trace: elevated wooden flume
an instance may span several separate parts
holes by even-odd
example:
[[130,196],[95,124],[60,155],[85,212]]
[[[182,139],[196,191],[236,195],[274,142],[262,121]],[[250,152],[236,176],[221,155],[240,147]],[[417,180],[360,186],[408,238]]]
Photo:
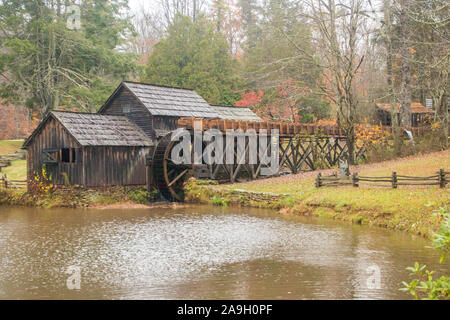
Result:
[[[210,129],[217,129],[225,136],[228,130],[241,130],[247,133],[251,128],[257,135],[264,131],[270,136],[272,128],[278,130],[279,138],[278,146],[279,154],[279,168],[273,175],[294,174],[304,171],[310,171],[322,168],[328,168],[338,165],[340,161],[348,158],[348,145],[347,140],[342,131],[337,125],[329,125],[277,122],[259,122],[216,119],[194,118],[179,118],[178,123],[178,128],[184,128],[189,131],[200,130],[204,132]],[[229,147],[234,148],[234,160],[232,165],[224,159],[220,164],[205,165],[177,165],[170,159],[171,151],[177,142],[171,141],[171,133],[169,133],[160,140],[153,154],[149,169],[149,189],[157,188],[166,199],[173,201],[184,201],[183,184],[188,176],[192,176],[233,183],[239,180],[251,180],[261,177],[261,169],[266,166],[259,162],[252,164],[237,157],[236,142],[229,146],[224,143],[225,154]],[[365,159],[366,146],[355,146],[355,160]],[[430,128],[418,128],[408,129],[416,136],[423,135]],[[245,144],[246,160],[248,160],[249,144],[250,138],[246,135]],[[267,138],[266,152],[271,152],[271,139]],[[382,131],[391,133],[391,127],[381,127]],[[363,130],[371,130],[376,127],[365,126]],[[405,128],[400,128],[402,133]]]
[[[212,129],[218,129],[224,136],[228,130],[236,130],[240,129],[247,133],[252,128],[258,135],[265,130],[270,137],[272,129],[278,130],[279,138],[278,146],[279,154],[278,170],[273,175],[294,174],[304,171],[314,170],[325,167],[331,167],[337,165],[339,160],[347,158],[348,154],[347,140],[337,125],[325,125],[277,122],[259,122],[194,118],[179,118],[178,127],[190,131],[199,130],[203,132]],[[262,169],[268,166],[259,161],[251,165],[248,157],[250,137],[245,136],[245,159],[238,159],[236,142],[229,146],[224,142],[224,155],[230,147],[234,148],[234,159],[233,164],[223,159],[222,163],[209,165],[205,164],[179,165],[175,164],[170,157],[171,151],[177,142],[171,141],[172,132],[160,139],[154,151],[149,170],[150,174],[149,189],[157,188],[166,199],[173,201],[183,201],[184,197],[183,190],[184,181],[190,176],[234,183],[239,180],[250,180],[260,178]],[[365,147],[356,149],[356,159],[364,158]],[[265,151],[271,153],[271,139],[267,138]]]
[[[294,174],[304,171],[309,171],[321,168],[328,168],[338,165],[340,161],[348,158],[348,147],[347,140],[342,131],[337,125],[327,125],[280,122],[260,122],[216,119],[194,118],[179,118],[178,123],[178,128],[184,128],[189,131],[199,130],[203,132],[212,129],[217,129],[225,136],[228,130],[241,130],[247,133],[251,128],[257,135],[264,131],[270,136],[272,128],[278,130],[279,138],[278,148],[279,152],[279,168],[273,175]],[[149,170],[149,189],[157,188],[166,199],[174,201],[184,201],[183,183],[189,175],[197,177],[234,183],[239,180],[251,180],[261,178],[261,169],[265,167],[263,163],[250,164],[242,159],[238,159],[238,154],[236,150],[236,143],[232,144],[234,156],[233,165],[224,160],[221,164],[203,165],[177,165],[170,159],[171,151],[177,142],[171,141],[171,133],[160,139],[155,149]],[[355,146],[355,160],[365,159],[366,146]],[[422,135],[430,129],[417,127],[408,129],[416,136]],[[250,138],[246,135],[245,144],[246,161],[248,160],[249,144]],[[390,127],[381,127],[382,131],[390,133],[393,129]],[[271,152],[270,138],[265,151]],[[224,143],[225,152],[230,147]],[[365,130],[371,130],[369,125]],[[403,133],[405,128],[400,128]]]
[[195,123],[200,123],[203,131],[210,129],[217,129],[224,132],[229,129],[235,130],[240,129],[246,131],[253,128],[257,133],[262,129],[269,131],[273,129],[279,130],[279,135],[284,137],[288,136],[303,135],[313,135],[317,133],[324,136],[343,138],[344,136],[341,129],[336,125],[305,124],[301,123],[277,122],[258,122],[233,120],[213,119],[210,120],[202,118],[180,118],[178,121],[178,127],[193,130]]

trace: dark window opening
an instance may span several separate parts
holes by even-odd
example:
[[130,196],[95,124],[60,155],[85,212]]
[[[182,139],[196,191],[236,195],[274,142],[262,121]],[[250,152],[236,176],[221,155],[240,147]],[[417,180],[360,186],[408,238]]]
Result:
[[60,162],[65,163],[75,163],[76,161],[76,157],[77,149],[73,148],[63,148],[61,149],[60,150]]
[[61,162],[66,163],[70,163],[70,149],[68,148],[64,148],[62,149],[61,150]]

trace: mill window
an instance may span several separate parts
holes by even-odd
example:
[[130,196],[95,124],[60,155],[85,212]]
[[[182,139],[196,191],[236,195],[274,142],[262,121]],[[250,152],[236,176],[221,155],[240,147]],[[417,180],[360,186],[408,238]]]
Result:
[[62,148],[60,151],[60,162],[65,163],[75,163],[76,161],[76,149],[74,148]]

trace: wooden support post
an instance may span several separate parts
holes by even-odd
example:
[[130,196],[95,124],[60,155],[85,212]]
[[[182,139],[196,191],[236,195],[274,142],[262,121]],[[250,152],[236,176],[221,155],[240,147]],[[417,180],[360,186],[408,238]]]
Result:
[[392,188],[396,189],[398,186],[398,181],[397,174],[398,173],[394,172],[392,174]]
[[321,173],[319,173],[316,179],[316,187],[318,188],[322,187],[322,181],[321,177],[322,177]]
[[352,183],[353,187],[359,187],[359,180],[358,175],[357,173],[353,173],[352,178]]
[[8,189],[8,184],[7,175],[6,174],[3,176],[5,189]]
[[446,186],[446,174],[444,169],[440,169],[439,174],[439,182],[440,188],[445,188]]

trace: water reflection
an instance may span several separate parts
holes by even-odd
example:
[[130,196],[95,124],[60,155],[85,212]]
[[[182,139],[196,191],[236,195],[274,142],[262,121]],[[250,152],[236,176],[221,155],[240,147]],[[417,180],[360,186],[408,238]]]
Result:
[[[437,265],[438,255],[424,246],[429,245],[425,240],[402,233],[300,217],[281,218],[278,214],[263,210],[224,209],[198,206],[177,209],[163,208],[140,210],[41,210],[25,208],[0,208],[0,298],[63,299],[69,298],[102,299],[314,299],[409,298],[397,289],[408,275],[404,268],[417,260],[448,273],[449,265]],[[70,265],[81,268],[81,291],[68,290],[65,283],[69,275],[65,273]],[[381,289],[370,289],[367,284],[369,266],[377,266],[381,273]]]

